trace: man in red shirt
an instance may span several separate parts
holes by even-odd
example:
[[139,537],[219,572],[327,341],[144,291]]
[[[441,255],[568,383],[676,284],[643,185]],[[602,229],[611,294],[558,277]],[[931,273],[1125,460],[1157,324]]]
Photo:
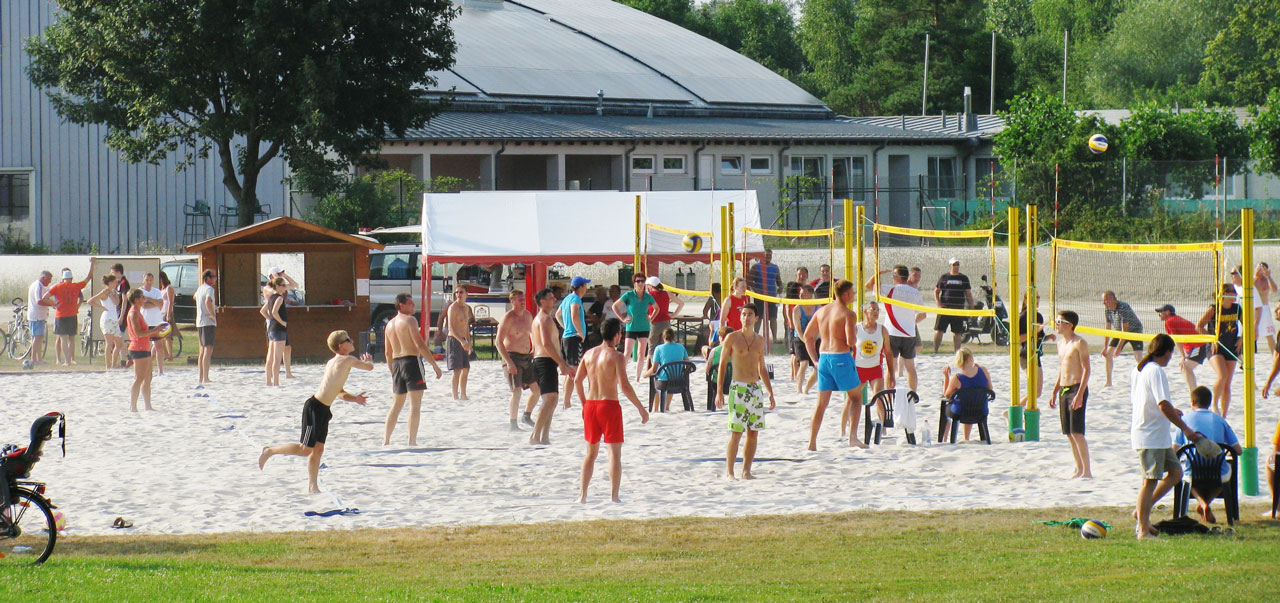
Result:
[[91,275],[78,282],[73,282],[72,272],[68,269],[63,269],[61,276],[61,282],[51,287],[40,304],[55,307],[55,344],[60,362],[67,366],[78,364],[74,359],[74,347],[73,338],[78,332],[77,320],[79,307],[81,303],[81,292],[90,280]]
[[[1179,349],[1182,355],[1180,368],[1189,389],[1196,389],[1196,380],[1194,370],[1204,362],[1208,355],[1210,344],[1198,343],[1183,343]],[[1177,315],[1174,306],[1166,304],[1155,309],[1164,324],[1165,331],[1171,335],[1194,335],[1199,334],[1195,324],[1188,320]]]

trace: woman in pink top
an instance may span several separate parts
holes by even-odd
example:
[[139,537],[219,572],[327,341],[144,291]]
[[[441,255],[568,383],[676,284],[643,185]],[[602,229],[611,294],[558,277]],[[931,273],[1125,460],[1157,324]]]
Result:
[[135,375],[130,394],[130,410],[136,413],[139,393],[143,395],[146,410],[154,410],[150,403],[152,374],[151,337],[159,334],[166,324],[162,324],[151,327],[146,323],[141,310],[145,299],[143,291],[139,289],[132,289],[128,295],[127,330],[130,340],[128,351],[129,357],[133,362]]

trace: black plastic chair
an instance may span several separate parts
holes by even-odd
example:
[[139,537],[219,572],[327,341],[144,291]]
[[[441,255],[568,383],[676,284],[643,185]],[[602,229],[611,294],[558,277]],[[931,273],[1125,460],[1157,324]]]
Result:
[[[688,360],[665,363],[650,378],[649,408],[654,408],[654,400],[659,393],[666,394],[681,394],[684,409],[689,412],[694,412],[689,376],[696,370],[696,365]],[[662,413],[667,411],[665,395],[658,398],[660,404],[658,407]],[[659,388],[659,376],[664,377]]]
[[[951,443],[955,443],[959,424],[976,424],[979,429],[980,439],[988,444],[992,444],[987,421],[990,404],[995,398],[995,394],[990,388],[973,387],[958,389],[950,399],[942,399],[940,412],[938,442],[944,442],[949,431]],[[953,413],[950,407],[954,403],[959,403],[959,413]]]
[[[893,415],[896,399],[897,389],[886,389],[876,393],[863,410],[864,420],[864,442],[871,443],[874,420],[871,415],[874,410],[874,406],[878,403],[884,405],[885,417],[884,423],[874,430],[874,443],[878,445],[881,443],[883,430],[895,427]],[[908,390],[907,403],[919,403],[919,396],[913,391]],[[904,428],[908,444],[916,444],[915,434]]]
[[[1238,460],[1234,451],[1225,444],[1218,443],[1224,452],[1213,458],[1207,458],[1198,453],[1193,443],[1187,443],[1176,451],[1180,463],[1185,458],[1184,467],[1189,466],[1191,470],[1183,472],[1183,479],[1174,486],[1173,500],[1174,504],[1173,518],[1178,519],[1187,515],[1192,497],[1191,491],[1192,487],[1201,492],[1221,488],[1218,498],[1222,499],[1226,508],[1228,526],[1233,526],[1240,518],[1238,492]],[[1231,478],[1224,483],[1221,478],[1222,463],[1229,463],[1231,470]]]
[[[716,395],[717,375],[715,375],[715,368],[712,372],[707,374],[707,410],[714,413],[718,410],[715,403]],[[731,383],[733,373],[731,362],[726,367],[723,392],[727,397]]]

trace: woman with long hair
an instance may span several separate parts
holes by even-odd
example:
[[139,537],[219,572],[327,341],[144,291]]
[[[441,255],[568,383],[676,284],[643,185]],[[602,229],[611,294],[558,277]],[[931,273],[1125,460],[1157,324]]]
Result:
[[281,278],[276,278],[272,283],[276,292],[269,297],[260,310],[267,322],[267,332],[269,344],[266,374],[267,386],[279,386],[279,372],[280,366],[283,361],[285,343],[287,339],[287,309],[284,302],[287,291],[287,281]]
[[635,381],[639,382],[648,357],[649,337],[650,332],[649,309],[656,304],[656,300],[646,289],[646,276],[642,273],[633,275],[633,289],[627,292],[613,304],[614,311],[622,318],[625,328],[624,356],[629,359],[633,349],[637,348]]
[[1225,418],[1230,403],[1232,378],[1241,352],[1241,340],[1239,324],[1241,309],[1236,300],[1236,294],[1234,286],[1228,283],[1221,286],[1221,309],[1216,305],[1210,306],[1197,324],[1197,328],[1201,333],[1217,335],[1217,340],[1211,349],[1212,355],[1208,361],[1218,376],[1213,388],[1213,403],[1214,411]]
[[86,302],[102,311],[99,318],[99,324],[105,341],[104,350],[105,369],[110,370],[121,367],[119,362],[124,343],[120,336],[119,324],[121,313],[120,297],[116,290],[117,278],[112,274],[108,274],[102,277],[103,288]]
[[[175,324],[174,317],[175,295],[175,291],[169,278],[165,271],[159,271],[158,278],[161,292],[163,296],[162,316],[167,323],[172,325]],[[163,338],[158,343],[162,344],[164,349],[165,361],[172,361],[174,358],[172,351],[172,330],[170,334]]]
[[[980,388],[991,389],[991,378],[986,369],[977,364],[973,352],[966,347],[962,347],[955,353],[954,368],[959,369],[952,373],[952,366],[944,368],[944,382],[945,386],[943,398],[949,401],[956,392],[963,388]],[[966,441],[970,438],[971,424],[964,424],[964,437]],[[952,413],[958,413],[960,409],[953,404]]]
[[142,313],[142,308],[144,301],[144,292],[139,289],[132,289],[128,295],[127,331],[130,338],[128,349],[128,356],[133,362],[135,376],[130,391],[130,411],[138,412],[137,403],[140,393],[143,397],[146,410],[155,410],[151,405],[152,358],[151,345],[151,337],[157,335],[163,327],[163,324],[151,326],[146,323]]

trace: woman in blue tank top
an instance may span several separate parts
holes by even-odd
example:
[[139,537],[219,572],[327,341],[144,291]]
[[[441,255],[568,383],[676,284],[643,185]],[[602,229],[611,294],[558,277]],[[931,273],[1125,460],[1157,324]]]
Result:
[[[944,372],[945,387],[943,397],[950,405],[950,409],[953,414],[959,414],[961,409],[958,401],[952,400],[952,396],[960,389],[969,388],[991,388],[991,379],[986,369],[976,364],[973,353],[966,347],[962,347],[956,353],[954,365],[957,370],[952,373],[952,367],[945,367]],[[964,437],[968,441],[972,425],[964,424]]]

